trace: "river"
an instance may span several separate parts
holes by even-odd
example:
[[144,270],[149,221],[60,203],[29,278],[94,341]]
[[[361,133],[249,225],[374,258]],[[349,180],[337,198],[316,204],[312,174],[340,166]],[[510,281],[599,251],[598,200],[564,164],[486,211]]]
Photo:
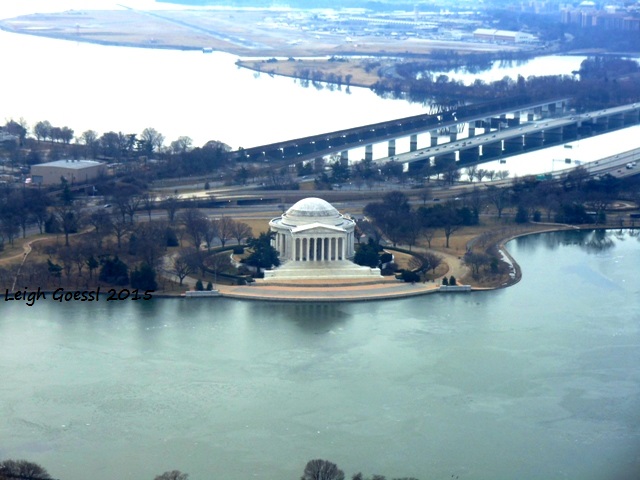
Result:
[[[69,126],[77,137],[90,128],[101,134],[110,131],[140,134],[145,128],[152,127],[164,135],[167,144],[181,136],[191,136],[196,147],[210,140],[219,140],[234,148],[253,146],[425,113],[425,107],[402,100],[382,99],[368,89],[351,87],[350,92],[301,87],[294,79],[261,75],[235,66],[236,56],[218,52],[209,55],[194,51],[187,52],[106,46],[0,32],[0,47],[5,68],[0,86],[0,118],[8,120],[24,118],[30,127],[43,119],[58,127]],[[27,13],[85,8],[121,8],[116,3],[105,0],[89,3],[76,0],[27,0],[0,4],[0,19]],[[569,73],[577,68],[584,57],[546,57],[534,61],[534,72],[550,74]],[[518,69],[501,70],[497,67],[479,76],[484,79],[516,74]],[[123,3],[139,8],[153,8],[153,1],[130,0]]]
[[53,477],[66,480],[143,479],[176,468],[196,479],[221,478],[228,480],[299,478],[308,459],[325,458],[337,463],[349,477],[358,471],[394,476],[414,476],[420,479],[559,478],[590,480],[633,479],[640,474],[640,292],[637,280],[640,251],[637,231],[546,233],[514,240],[507,245],[523,269],[523,281],[508,289],[467,294],[433,295],[403,300],[341,304],[286,304],[224,300],[155,299],[148,302],[95,303],[37,301],[33,308],[17,302],[2,303],[0,321],[0,458],[26,458],[44,465]]

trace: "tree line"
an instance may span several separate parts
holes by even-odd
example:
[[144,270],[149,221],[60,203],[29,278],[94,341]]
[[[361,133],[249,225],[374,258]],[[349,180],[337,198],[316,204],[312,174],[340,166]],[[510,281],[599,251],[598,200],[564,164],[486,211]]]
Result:
[[[32,480],[56,480],[48,472],[45,468],[36,463],[25,460],[9,460],[0,461],[0,480],[11,480],[15,479]],[[301,480],[345,480],[344,472],[338,468],[336,464],[327,460],[318,459],[308,461],[304,468]],[[176,470],[170,470],[158,475],[154,477],[154,480],[189,480],[189,474]],[[361,473],[357,473],[352,476],[352,480],[386,480],[386,477],[382,475],[374,475],[370,477],[366,477]],[[389,480],[419,480],[414,477],[395,477]]]
[[[365,219],[357,223],[359,234],[367,236],[369,241],[356,246],[356,263],[373,267],[384,265],[381,242],[384,238],[394,247],[399,245],[408,247],[409,251],[419,243],[427,248],[427,254],[421,252],[422,261],[414,265],[414,270],[426,271],[439,265],[441,259],[433,258],[432,241],[439,231],[444,239],[444,248],[449,248],[451,236],[465,228],[480,224],[482,215],[491,214],[494,219],[506,226],[537,222],[578,225],[582,224],[607,225],[607,213],[616,199],[623,198],[640,205],[640,180],[635,177],[620,179],[608,174],[597,178],[590,176],[584,167],[579,167],[568,172],[558,181],[532,176],[516,178],[507,186],[496,186],[474,187],[455,199],[427,204],[428,192],[423,197],[423,205],[412,203],[404,192],[396,191],[385,193],[380,201],[367,204],[363,211]],[[474,277],[479,278],[484,274],[496,275],[504,272],[499,252],[495,248],[495,232],[489,232],[473,240],[467,247],[463,260],[470,268]],[[509,216],[504,216],[505,211],[509,211]]]
[[[435,76],[426,71],[419,75],[412,69],[403,70],[402,66],[396,78],[382,78],[370,88],[380,96],[391,96],[397,98],[405,98],[413,102],[428,103],[434,102],[445,103],[453,99],[461,99],[474,102],[527,94],[533,99],[547,98],[552,91],[554,95],[566,95],[573,98],[573,102],[576,109],[588,110],[637,101],[640,97],[640,67],[636,61],[617,57],[608,57],[600,56],[587,59],[582,62],[580,70],[571,75],[533,76],[526,78],[519,76],[516,80],[506,77],[501,80],[488,83],[478,79],[470,85],[466,85],[461,81],[452,79],[443,74]],[[597,64],[599,69],[592,68]]]

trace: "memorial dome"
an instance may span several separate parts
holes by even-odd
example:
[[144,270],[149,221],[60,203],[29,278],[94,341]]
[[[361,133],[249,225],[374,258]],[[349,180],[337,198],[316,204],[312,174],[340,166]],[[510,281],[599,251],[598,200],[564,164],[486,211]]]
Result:
[[297,202],[282,215],[282,220],[284,224],[291,226],[298,226],[313,223],[320,223],[332,225],[337,225],[342,224],[343,220],[342,215],[329,203],[322,199],[314,197],[308,197]]
[[339,212],[328,202],[322,199],[314,197],[309,197],[299,201],[289,208],[286,213],[288,216],[311,217],[333,217],[339,215]]

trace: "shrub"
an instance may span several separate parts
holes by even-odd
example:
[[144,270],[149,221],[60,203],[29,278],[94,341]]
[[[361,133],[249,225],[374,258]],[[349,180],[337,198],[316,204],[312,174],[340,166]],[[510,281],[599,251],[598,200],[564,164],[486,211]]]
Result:
[[540,222],[541,220],[541,213],[539,210],[535,210],[533,214],[533,221],[536,222]]
[[529,216],[526,208],[519,206],[515,217],[515,222],[518,223],[527,223],[529,218]]
[[166,244],[167,247],[174,247],[179,246],[179,242],[176,234],[174,230],[170,227],[168,227],[165,232],[165,236]]
[[391,262],[393,259],[393,255],[387,252],[385,252],[380,255],[380,263],[383,264]]
[[202,281],[199,279],[198,279],[195,285],[195,290],[198,291],[203,291],[204,289]]
[[381,273],[383,276],[387,276],[392,275],[398,270],[398,265],[392,262],[388,263],[385,267],[381,269]]
[[420,282],[420,275],[410,270],[403,270],[400,277],[404,282]]
[[233,248],[233,254],[236,255],[240,255],[244,254],[244,247],[240,246],[237,246]]

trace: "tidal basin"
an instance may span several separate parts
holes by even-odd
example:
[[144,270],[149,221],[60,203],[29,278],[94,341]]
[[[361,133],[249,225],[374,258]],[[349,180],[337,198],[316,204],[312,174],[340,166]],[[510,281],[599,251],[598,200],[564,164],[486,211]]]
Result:
[[154,299],[150,301],[88,302],[3,302],[0,306],[0,458],[24,458],[42,464],[53,477],[66,480],[149,479],[166,470],[180,469],[194,479],[297,479],[311,458],[325,458],[338,464],[348,477],[359,471],[391,477],[413,476],[422,480],[458,478],[473,479],[504,478],[637,479],[640,472],[640,294],[637,272],[640,256],[637,230],[542,233],[512,241],[506,246],[522,268],[523,280],[511,288],[487,292],[430,295],[390,301],[319,304],[274,303],[223,299]]

